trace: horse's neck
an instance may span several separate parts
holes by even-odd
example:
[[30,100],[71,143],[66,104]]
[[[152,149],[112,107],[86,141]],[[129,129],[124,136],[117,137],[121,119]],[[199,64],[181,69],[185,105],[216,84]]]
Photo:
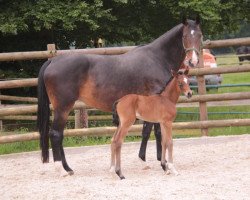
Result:
[[173,28],[157,39],[153,41],[150,45],[153,48],[162,50],[161,51],[161,53],[157,55],[161,57],[163,61],[164,59],[169,67],[170,65],[172,70],[178,71],[179,68],[185,57],[185,51],[183,47],[182,39],[183,33],[183,25],[181,24]]
[[160,94],[165,97],[166,97],[172,102],[175,104],[176,104],[181,93],[180,88],[179,90],[178,82],[176,77],[174,77],[166,87],[164,91]]

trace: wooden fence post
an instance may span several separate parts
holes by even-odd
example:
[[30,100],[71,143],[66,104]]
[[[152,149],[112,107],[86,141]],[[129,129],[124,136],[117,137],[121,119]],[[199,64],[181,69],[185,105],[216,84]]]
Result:
[[78,109],[74,111],[75,113],[75,129],[84,128],[88,128],[88,114],[86,109]]
[[[0,120],[0,131],[3,131],[3,122],[4,121]],[[0,106],[1,104],[1,99],[0,101]],[[1,92],[0,90],[0,94],[1,96]]]
[[[51,52],[52,57],[56,56],[56,49],[55,44],[47,44],[47,50]],[[49,61],[51,58],[48,58]]]
[[[204,75],[200,75],[202,76],[197,76],[198,88],[198,93],[199,95],[203,95],[206,94],[206,85]],[[199,102],[200,121],[204,121],[208,120],[207,105],[207,103],[205,102]],[[203,50],[201,50],[199,61],[199,65],[198,66],[199,68],[203,68],[204,67]],[[206,128],[202,128],[201,131],[202,136],[207,136],[208,134],[208,129]]]

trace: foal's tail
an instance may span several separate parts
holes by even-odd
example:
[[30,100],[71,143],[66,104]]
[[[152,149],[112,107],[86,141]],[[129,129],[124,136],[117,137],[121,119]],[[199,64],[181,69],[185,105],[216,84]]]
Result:
[[118,101],[117,101],[113,104],[112,111],[113,121],[112,122],[118,127],[120,122],[118,113],[117,112],[117,107]]
[[49,100],[48,95],[46,91],[44,80],[44,72],[46,68],[47,68],[51,61],[49,59],[48,61],[44,63],[40,70],[38,78],[38,106],[37,121],[37,125],[40,135],[40,147],[42,151],[42,162],[44,163],[49,162],[49,125],[50,115]]

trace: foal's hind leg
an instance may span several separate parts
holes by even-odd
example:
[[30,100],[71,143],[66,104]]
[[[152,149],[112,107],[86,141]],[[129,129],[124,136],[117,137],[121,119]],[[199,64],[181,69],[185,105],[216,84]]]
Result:
[[125,179],[121,171],[121,149],[124,138],[128,132],[128,130],[130,126],[125,126],[127,127],[122,126],[118,129],[117,133],[113,139],[112,144],[114,146],[115,152],[115,159],[116,163],[115,166],[115,170],[116,174],[121,178],[119,179]]
[[120,126],[118,126],[116,131],[111,140],[111,159],[110,172],[115,172],[115,160],[116,150],[115,143],[114,141],[117,134],[120,128]]

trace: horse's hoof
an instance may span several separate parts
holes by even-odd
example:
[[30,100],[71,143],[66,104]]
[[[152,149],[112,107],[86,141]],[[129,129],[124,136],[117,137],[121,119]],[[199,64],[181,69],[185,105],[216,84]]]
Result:
[[120,180],[122,180],[126,178],[124,176],[120,176]]
[[165,171],[166,175],[170,175],[171,173],[169,169]]
[[74,175],[74,171],[68,171],[68,173],[70,176]]
[[151,168],[146,161],[143,161],[143,160],[139,158],[139,162],[140,160],[142,170],[146,170],[151,169]]

